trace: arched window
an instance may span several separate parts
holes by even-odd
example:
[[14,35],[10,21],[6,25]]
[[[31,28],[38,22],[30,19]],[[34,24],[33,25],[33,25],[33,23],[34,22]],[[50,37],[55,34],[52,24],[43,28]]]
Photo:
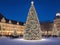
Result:
[[1,27],[0,25],[0,29],[1,31]]

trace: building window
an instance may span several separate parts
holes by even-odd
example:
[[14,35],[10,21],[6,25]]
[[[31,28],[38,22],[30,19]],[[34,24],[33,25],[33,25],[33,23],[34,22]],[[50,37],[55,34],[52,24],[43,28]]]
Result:
[[1,31],[1,27],[0,25],[0,29]]

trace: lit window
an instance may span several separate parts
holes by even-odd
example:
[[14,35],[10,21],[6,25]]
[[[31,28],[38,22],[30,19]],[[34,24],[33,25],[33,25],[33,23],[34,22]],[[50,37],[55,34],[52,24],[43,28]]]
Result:
[[1,27],[0,25],[0,29],[1,31]]

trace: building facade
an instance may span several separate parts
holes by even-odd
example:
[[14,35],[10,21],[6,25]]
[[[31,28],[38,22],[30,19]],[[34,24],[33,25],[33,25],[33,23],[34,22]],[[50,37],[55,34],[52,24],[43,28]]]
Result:
[[57,31],[59,36],[60,36],[60,13],[56,13],[56,18],[55,16],[54,24],[56,24]]
[[23,33],[23,31],[25,27],[24,27],[22,22],[18,22],[13,20],[9,20],[5,18],[1,13],[0,16],[0,35],[13,35],[15,30],[16,30],[17,35],[22,35]]

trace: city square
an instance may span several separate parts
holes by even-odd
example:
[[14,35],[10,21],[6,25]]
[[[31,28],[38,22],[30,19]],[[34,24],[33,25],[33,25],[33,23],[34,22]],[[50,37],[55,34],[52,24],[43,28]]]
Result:
[[[34,4],[36,3],[34,1],[30,1],[31,4],[30,4],[30,7],[27,14],[27,17],[25,22],[16,21],[16,20],[9,19],[5,17],[2,13],[0,13],[0,43],[1,45],[60,45],[59,41],[60,41],[60,13],[59,12],[55,13],[55,16],[54,18],[53,21],[51,19],[50,20],[48,18],[47,21],[45,20],[45,22],[41,22],[37,12]],[[38,8],[37,9],[38,9]],[[18,17],[17,17],[18,18]],[[51,18],[52,18],[52,17]],[[22,20],[22,19],[21,19]],[[24,20],[23,21],[24,21]]]

